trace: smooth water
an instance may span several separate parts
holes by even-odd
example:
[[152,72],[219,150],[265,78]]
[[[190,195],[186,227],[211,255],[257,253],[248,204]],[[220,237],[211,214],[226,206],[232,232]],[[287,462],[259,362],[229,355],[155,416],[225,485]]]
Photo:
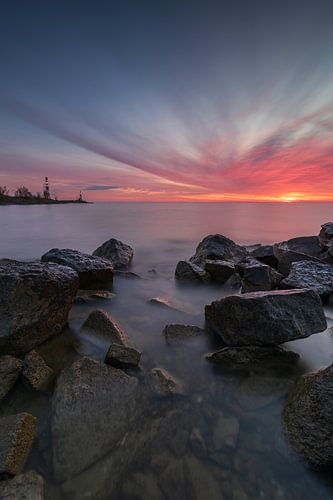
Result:
[[[327,476],[313,473],[295,459],[288,451],[281,431],[280,416],[285,397],[294,380],[302,373],[322,367],[332,363],[333,337],[328,332],[290,343],[287,347],[301,353],[301,361],[292,373],[252,373],[241,376],[227,376],[206,361],[202,355],[221,346],[217,339],[202,338],[177,347],[167,346],[162,331],[167,323],[176,323],[204,325],[204,305],[229,293],[224,287],[211,285],[195,286],[177,284],[173,278],[177,260],[190,258],[201,238],[209,234],[221,233],[241,244],[271,243],[297,236],[318,234],[321,224],[333,218],[333,204],[325,203],[107,203],[102,204],[43,206],[0,206],[0,258],[35,260],[52,247],[71,248],[90,253],[103,242],[112,237],[122,240],[134,247],[134,259],[130,270],[140,275],[142,280],[115,276],[113,299],[77,305],[73,308],[70,319],[70,330],[39,348],[46,361],[57,371],[81,354],[91,355],[102,361],[108,348],[103,342],[91,349],[96,339],[85,339],[80,333],[80,326],[91,310],[101,308],[107,310],[129,334],[132,343],[143,352],[142,371],[157,366],[166,368],[184,385],[184,398],[158,403],[165,412],[167,423],[170,411],[177,410],[182,417],[181,432],[176,424],[168,423],[174,436],[172,445],[162,441],[157,453],[131,465],[113,498],[207,499],[216,497],[217,487],[221,498],[242,500],[247,498],[292,499],[333,498],[333,489]],[[40,418],[39,438],[27,467],[39,470],[47,481],[46,499],[81,498],[108,499],[107,477],[113,474],[104,458],[91,470],[75,478],[65,490],[54,483],[52,476],[52,444],[49,434],[51,395],[33,395],[18,384],[0,409],[3,414],[26,410]],[[239,426],[233,441],[221,450],[216,447],[216,430],[224,419],[235,418]],[[180,304],[186,312],[164,309],[149,304],[148,299],[159,296]],[[190,437],[198,427],[204,439],[205,449],[200,459],[194,458],[193,444]],[[326,308],[329,326],[333,323],[333,311]],[[87,487],[89,472],[93,479]],[[194,475],[197,481],[188,479]]]

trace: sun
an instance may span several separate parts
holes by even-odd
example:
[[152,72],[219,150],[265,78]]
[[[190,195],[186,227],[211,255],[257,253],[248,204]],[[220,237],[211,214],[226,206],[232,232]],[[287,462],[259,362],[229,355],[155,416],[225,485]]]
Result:
[[279,198],[281,202],[286,202],[286,203],[298,201],[301,197],[299,193],[288,193],[281,195]]

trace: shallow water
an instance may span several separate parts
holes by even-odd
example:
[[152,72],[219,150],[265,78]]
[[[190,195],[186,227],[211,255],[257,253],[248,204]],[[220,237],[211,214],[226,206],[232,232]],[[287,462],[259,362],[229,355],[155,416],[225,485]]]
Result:
[[[270,243],[301,235],[317,234],[322,223],[332,219],[333,203],[274,204],[246,203],[173,204],[161,203],[110,203],[108,204],[48,206],[14,206],[0,207],[0,257],[26,260],[37,259],[51,247],[73,248],[90,253],[105,240],[114,237],[130,244],[135,252],[131,271],[139,274],[142,279],[132,279],[116,276],[113,290],[116,295],[113,299],[74,306],[70,319],[70,329],[38,349],[56,372],[78,357],[78,352],[103,360],[108,347],[103,340],[96,342],[96,338],[84,338],[79,332],[80,326],[91,310],[101,308],[107,310],[129,334],[132,343],[143,352],[142,370],[158,366],[166,368],[183,384],[185,392],[183,397],[163,402],[152,402],[151,413],[159,412],[163,417],[171,437],[155,446],[149,456],[143,456],[129,466],[122,484],[111,498],[194,498],[199,499],[214,498],[217,487],[221,498],[242,499],[271,498],[301,499],[332,498],[333,490],[327,477],[312,473],[289,453],[281,433],[280,416],[284,399],[294,379],[303,373],[332,363],[333,335],[325,332],[300,341],[292,342],[287,347],[301,353],[301,362],[291,373],[278,372],[233,376],[224,375],[203,358],[204,353],[219,347],[218,339],[201,338],[178,347],[167,346],[162,331],[167,323],[204,324],[204,305],[231,292],[219,286],[192,286],[176,284],[173,277],[177,261],[192,256],[198,243],[206,234],[221,233],[241,244]],[[51,461],[52,447],[49,429],[51,395],[32,395],[18,384],[0,408],[0,413],[28,410],[40,418],[39,440],[27,466],[36,468],[45,476],[47,483],[46,499],[69,498],[109,498],[106,479],[112,475],[112,468],[105,457],[92,468],[68,483],[66,492],[53,482]],[[239,426],[235,441],[218,452],[213,431],[224,418],[235,418]],[[171,298],[188,312],[179,312],[153,306],[146,301],[155,296]],[[195,459],[189,435],[199,428],[207,448],[203,457]],[[326,308],[330,327],[333,323],[333,310]],[[176,423],[168,416],[177,411]]]

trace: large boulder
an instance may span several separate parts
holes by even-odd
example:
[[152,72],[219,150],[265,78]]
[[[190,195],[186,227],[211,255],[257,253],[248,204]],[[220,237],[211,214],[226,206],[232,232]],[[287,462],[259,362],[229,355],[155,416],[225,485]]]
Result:
[[164,327],[162,334],[163,333],[166,339],[167,344],[172,345],[178,345],[183,343],[191,339],[197,338],[202,336],[206,334],[205,330],[197,326],[193,325],[169,324]]
[[197,265],[190,262],[184,261],[179,261],[176,267],[175,274],[175,278],[180,281],[189,282],[206,282],[210,280],[210,275],[203,269]]
[[287,438],[293,450],[306,462],[315,468],[333,468],[333,407],[332,403],[333,397],[333,364],[315,373],[310,373],[303,376],[296,384],[289,395],[282,415],[283,427]]
[[81,328],[81,332],[90,334],[92,337],[92,339],[96,338],[96,340],[101,339],[114,343],[122,345],[127,345],[128,341],[128,335],[116,322],[107,312],[101,309],[98,309],[91,312],[88,317],[83,324]]
[[106,355],[105,362],[106,363],[116,367],[117,368],[136,367],[139,365],[141,354],[137,349],[120,344],[112,343]]
[[113,268],[110,262],[104,259],[83,253],[75,250],[53,248],[41,257],[42,262],[51,262],[70,267],[79,274],[80,288],[83,289],[96,289],[111,286],[113,281]]
[[0,265],[0,352],[12,354],[19,354],[29,351],[49,338],[61,332],[67,321],[68,314],[73,304],[79,281],[77,273],[68,267],[59,266],[55,264],[35,263],[12,263]]
[[138,413],[139,388],[137,379],[126,374],[121,370],[88,358],[81,358],[70,366],[62,371],[58,379],[53,400],[52,431],[53,445],[53,460],[54,474],[57,481],[61,481],[71,478],[117,447],[129,430]]
[[235,274],[235,267],[234,263],[223,260],[209,260],[209,259],[205,261],[205,269],[209,274],[211,276],[212,280],[223,284],[226,283],[229,278]]
[[249,264],[236,264],[236,272],[240,275],[242,284],[242,291],[243,293],[259,291],[266,291],[276,289],[283,277],[283,276],[271,267],[265,264],[259,262],[254,261]]
[[332,245],[333,241],[333,222],[328,222],[321,225],[321,229],[319,235],[319,241],[322,252],[326,250]]
[[290,239],[286,241],[281,242],[274,245],[274,254],[279,261],[284,252],[291,251],[304,254],[315,257],[319,257],[321,250],[318,236],[303,236]]
[[220,234],[206,236],[199,244],[194,255],[191,257],[190,261],[199,266],[204,266],[206,260],[223,260],[230,261],[235,263],[240,261],[246,257],[248,253],[245,247],[238,245],[230,239]]
[[317,291],[319,295],[327,295],[333,292],[333,267],[327,264],[321,262],[305,261],[292,262],[290,273],[287,278],[281,281],[280,286],[282,288],[288,289],[297,288],[308,288]]
[[94,256],[102,257],[110,261],[115,269],[120,269],[129,266],[132,260],[133,256],[133,249],[129,245],[124,243],[116,239],[112,238],[105,242],[93,252]]
[[234,346],[251,345],[276,345],[293,340],[307,337],[315,333],[325,330],[327,326],[326,320],[319,295],[313,290],[294,289],[294,290],[262,292],[256,292],[226,297],[205,307],[205,313],[208,326],[221,336],[226,345]]
[[291,267],[294,262],[305,261],[315,262],[319,263],[322,261],[316,257],[302,253],[293,251],[292,250],[288,250],[280,254],[281,255],[279,259],[277,268],[280,273],[286,276],[290,273]]
[[0,482],[0,498],[3,500],[44,500],[44,482],[43,477],[32,470],[28,472],[20,474],[16,476],[12,479]]
[[273,245],[259,245],[258,247],[253,249],[254,250],[250,250],[250,255],[254,258],[263,263],[269,265],[273,267],[276,267],[278,262],[275,256],[274,251]]
[[12,356],[8,355],[0,356],[0,402],[7,394],[13,386],[18,378],[21,371],[23,365],[22,361]]

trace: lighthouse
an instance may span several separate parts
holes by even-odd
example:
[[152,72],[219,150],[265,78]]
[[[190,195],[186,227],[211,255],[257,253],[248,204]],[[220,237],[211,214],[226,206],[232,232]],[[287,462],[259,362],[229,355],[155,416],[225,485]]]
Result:
[[48,177],[45,177],[43,187],[43,195],[45,199],[50,199],[50,197],[49,182]]

